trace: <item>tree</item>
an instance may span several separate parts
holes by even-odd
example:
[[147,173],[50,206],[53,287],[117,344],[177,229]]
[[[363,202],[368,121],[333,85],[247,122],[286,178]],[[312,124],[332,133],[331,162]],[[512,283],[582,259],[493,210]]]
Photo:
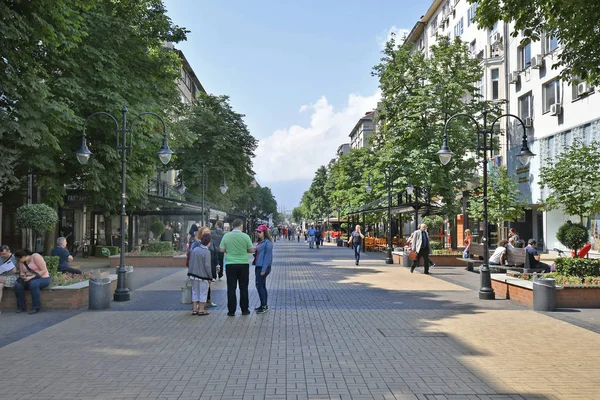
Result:
[[600,152],[599,148],[600,142],[593,142],[588,145],[576,139],[572,145],[568,146],[548,165],[542,166],[540,170],[540,186],[550,188],[550,193],[542,203],[544,209],[550,210],[562,207],[567,214],[579,216],[583,222],[583,217],[595,214],[600,212]]
[[[499,167],[492,170],[489,175],[488,184],[488,221],[496,225],[499,232],[505,221],[517,221],[522,215],[528,204],[521,199],[518,184],[509,174],[506,167]],[[473,193],[470,199],[468,209],[469,215],[480,220],[484,220],[483,209],[483,193],[480,188]],[[483,185],[482,178],[481,185]]]
[[295,223],[300,224],[306,217],[306,212],[305,208],[303,204],[298,205],[300,206],[294,208],[292,212],[292,218]]
[[[243,119],[244,115],[235,112],[231,106],[227,96],[219,96],[203,93],[199,93],[196,104],[191,107],[187,116],[180,123],[181,129],[188,132],[188,142],[179,149],[174,165],[182,172],[183,180],[193,194],[201,195],[202,171],[202,164],[204,164],[208,179],[208,188],[205,194],[207,199],[223,206],[235,206],[241,209],[245,204],[244,196],[253,182],[252,158],[257,147],[257,141],[250,133]],[[225,174],[226,180],[229,187],[228,194],[225,198],[219,190],[222,180],[221,169]],[[241,199],[241,203],[233,204],[232,199]]]
[[559,229],[556,236],[559,241],[565,246],[573,251],[576,257],[579,249],[583,248],[589,239],[589,234],[587,228],[581,224],[574,224],[569,221],[562,225]]
[[515,22],[512,37],[516,37],[522,32],[524,41],[537,41],[545,36],[557,38],[561,45],[560,51],[552,68],[563,68],[561,75],[565,80],[582,79],[596,85],[600,85],[600,52],[596,51],[600,42],[600,31],[597,26],[600,18],[600,2],[591,0],[469,0],[470,3],[478,3],[475,21],[482,28],[492,28],[497,21]]
[[325,166],[320,166],[315,173],[312,183],[307,192],[305,192],[302,198],[302,203],[305,205],[308,219],[319,220],[326,213],[329,206],[329,198],[327,188],[327,180],[328,174]]
[[396,48],[393,37],[387,45],[381,63],[374,68],[374,73],[379,79],[383,98],[378,108],[378,129],[373,138],[373,143],[384,166],[390,163],[401,172],[405,183],[410,182],[413,186],[430,187],[432,194],[443,198],[446,215],[453,217],[460,211],[457,196],[472,178],[477,164],[477,129],[467,118],[455,118],[448,127],[449,146],[458,155],[446,166],[441,165],[437,152],[442,144],[444,125],[450,115],[460,112],[476,117],[484,108],[494,115],[500,112],[498,106],[483,101],[474,84],[482,79],[482,69],[478,61],[470,56],[467,46],[458,39],[451,41],[443,36],[431,49],[429,57],[407,46]]
[[52,229],[58,223],[58,214],[54,209],[45,204],[29,204],[18,207],[15,220],[17,226],[22,229],[31,229],[37,233],[43,233]]

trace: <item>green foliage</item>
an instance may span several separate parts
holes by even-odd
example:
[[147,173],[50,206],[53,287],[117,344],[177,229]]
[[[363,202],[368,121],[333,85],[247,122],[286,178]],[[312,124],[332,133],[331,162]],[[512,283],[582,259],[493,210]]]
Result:
[[600,259],[588,259],[559,257],[555,261],[556,272],[560,275],[581,277],[582,278],[588,276],[600,276]]
[[171,243],[169,242],[151,241],[153,242],[149,242],[146,248],[146,251],[152,253],[164,253],[166,252],[173,251],[173,247]]
[[16,218],[16,223],[19,228],[24,229],[31,229],[39,233],[51,230],[55,226],[58,221],[58,214],[54,209],[45,204],[29,204],[21,206],[17,209]]
[[[91,119],[87,126],[88,143],[94,156],[86,166],[80,166],[73,154],[80,144],[83,119],[95,111],[107,111],[118,117],[124,103],[130,108],[129,121],[133,122],[134,116],[143,111],[152,111],[167,117],[180,115],[181,102],[177,85],[181,62],[176,52],[163,46],[165,42],[178,42],[184,39],[187,31],[171,23],[161,0],[142,0],[134,2],[122,2],[106,0],[42,0],[33,2],[14,1],[0,2],[1,29],[0,46],[9,66],[0,70],[0,151],[3,155],[0,165],[0,191],[9,188],[32,170],[38,177],[38,185],[44,192],[46,202],[62,203],[65,196],[65,184],[74,184],[86,192],[88,204],[114,214],[119,210],[120,197],[105,194],[120,192],[121,161],[114,149],[116,133],[114,123],[105,117]],[[150,117],[134,122],[134,152],[128,159],[128,206],[138,206],[146,201],[146,183],[155,173],[154,165],[158,162],[155,153],[161,145],[161,122]],[[169,145],[176,149],[178,140],[172,140]]]
[[432,250],[432,255],[449,255],[453,256],[462,257],[463,253],[460,251],[453,251],[450,249],[441,249],[437,250]]
[[[516,221],[521,217],[527,205],[525,201],[521,199],[517,182],[509,174],[506,167],[493,168],[488,181],[488,218],[490,223],[500,226],[506,221]],[[469,202],[468,213],[471,217],[483,220],[483,193],[480,189],[473,193]],[[483,177],[480,182],[483,187]]]
[[[433,232],[437,233],[444,225],[444,221],[442,217],[438,215],[432,215],[430,216],[425,216],[422,221],[422,223],[427,225],[428,229],[429,232]],[[433,241],[432,244],[433,246]]]
[[302,204],[297,207],[294,208],[292,212],[292,220],[296,223],[301,223],[306,217],[307,213],[303,204]]
[[563,245],[572,250],[576,253],[580,249],[588,242],[589,238],[589,233],[586,227],[581,224],[575,224],[568,222],[560,227],[557,233],[556,237]]
[[[175,165],[177,169],[182,170],[183,179],[190,193],[201,197],[202,177],[203,171],[207,176],[206,200],[226,209],[236,208],[242,210],[248,207],[246,200],[248,195],[247,190],[258,187],[253,178],[252,162],[258,142],[250,133],[244,119],[244,115],[234,111],[227,96],[218,96],[200,92],[197,97],[197,101],[188,111],[186,118],[181,119],[178,125],[185,134],[185,142],[179,150]],[[219,189],[223,179],[223,174],[229,190],[224,196]]]
[[153,236],[155,240],[159,240],[160,237],[164,232],[166,228],[164,223],[160,220],[156,220],[151,224],[150,229],[150,230],[153,234]]
[[563,152],[556,156],[552,164],[540,167],[540,186],[549,188],[551,192],[543,202],[544,209],[550,210],[562,207],[567,214],[581,216],[593,215],[600,212],[600,189],[598,182],[600,182],[600,142],[595,141],[588,145],[576,139],[572,145],[565,147]]
[[45,259],[47,269],[51,277],[57,274],[58,272],[59,259],[61,259],[57,256],[44,256],[44,261]]
[[[477,11],[475,20],[479,27],[492,28],[497,21],[501,20],[514,23],[512,30],[512,36],[516,37],[523,34],[523,40],[540,41],[546,33],[558,38],[561,50],[546,58],[546,62],[550,62],[552,68],[564,68],[561,73],[562,77],[568,80],[574,77],[580,77],[595,85],[600,85],[600,53],[589,50],[596,49],[600,40],[600,32],[597,28],[597,22],[600,18],[600,2],[593,0],[574,1],[556,0],[469,0],[470,3],[478,3]],[[505,38],[503,43],[508,43],[510,39]]]
[[410,181],[414,187],[431,187],[431,194],[443,197],[445,204],[445,211],[448,216],[455,216],[461,207],[456,200],[458,194],[465,188],[468,181],[472,179],[476,166],[477,127],[468,118],[455,118],[448,126],[449,147],[457,156],[446,166],[442,166],[436,153],[441,147],[445,121],[449,115],[460,112],[475,116],[486,108],[492,115],[499,114],[499,106],[482,101],[473,83],[481,80],[482,70],[479,61],[470,56],[467,46],[459,40],[451,41],[443,36],[431,49],[429,57],[407,46],[396,48],[394,38],[386,46],[381,63],[374,68],[374,74],[379,78],[382,97],[378,110],[378,129],[373,137],[374,148],[379,151],[381,161],[398,169],[404,186]]
[[430,245],[432,250],[441,250],[443,248],[443,244],[442,243],[438,241],[432,241],[434,240],[430,241]]
[[76,274],[66,273],[57,273],[51,276],[51,280],[50,287],[57,286],[67,286],[82,282],[87,281],[91,279],[91,273]]
[[120,251],[120,248],[117,246],[103,246],[101,249],[101,254],[106,257],[110,257],[112,255],[118,255]]

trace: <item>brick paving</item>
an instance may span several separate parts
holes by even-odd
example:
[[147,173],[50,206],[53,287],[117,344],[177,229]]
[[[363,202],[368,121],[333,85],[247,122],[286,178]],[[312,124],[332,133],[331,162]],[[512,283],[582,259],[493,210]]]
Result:
[[[275,263],[268,281],[271,311],[264,315],[226,317],[224,280],[213,284],[213,299],[220,305],[205,317],[191,317],[188,305],[179,304],[180,288],[186,273],[179,269],[135,270],[138,283],[129,303],[113,303],[112,310],[78,312],[14,339],[5,339],[16,332],[3,327],[12,321],[33,321],[56,314],[49,312],[33,315],[0,315],[0,399],[425,399],[600,399],[600,378],[596,372],[600,353],[600,334],[507,301],[478,301],[475,290],[461,283],[458,274],[449,269],[436,267],[430,276],[383,264],[382,254],[365,254],[359,267],[354,265],[352,250],[330,246],[310,251],[304,243],[278,241],[275,245]],[[259,302],[251,280],[251,307]],[[435,274],[452,276],[453,280],[437,278]]]

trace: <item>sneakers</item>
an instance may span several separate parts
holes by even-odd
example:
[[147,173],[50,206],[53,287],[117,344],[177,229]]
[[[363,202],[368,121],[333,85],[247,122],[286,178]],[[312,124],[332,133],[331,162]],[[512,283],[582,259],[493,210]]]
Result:
[[355,265],[358,266],[359,264],[359,262],[357,261],[355,261]]
[[235,312],[229,312],[228,311],[227,316],[235,316]]
[[217,307],[218,307],[218,304],[211,302],[207,302],[205,306],[206,307],[210,307],[208,308],[214,307],[212,308]]
[[269,311],[268,306],[266,307],[259,307],[259,309],[255,312],[258,314],[263,314],[268,312]]
[[40,310],[39,308],[35,308],[31,310],[30,310],[28,314],[35,314],[39,312]]
[[250,313],[250,311],[248,310],[244,310],[243,312],[242,310],[242,315],[249,315]]

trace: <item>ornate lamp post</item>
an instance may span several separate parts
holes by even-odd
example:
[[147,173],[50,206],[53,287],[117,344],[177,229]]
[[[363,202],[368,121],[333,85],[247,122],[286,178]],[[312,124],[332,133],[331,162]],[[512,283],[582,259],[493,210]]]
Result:
[[[392,231],[391,216],[391,204],[392,200],[391,189],[391,178],[392,170],[389,164],[386,169],[383,170],[385,176],[388,195],[388,206],[387,229],[387,246],[386,251],[387,253],[385,261],[386,264],[393,264],[392,249]],[[369,171],[368,182],[365,187],[366,193],[371,193],[372,187],[370,181],[370,175],[371,171]]]
[[495,294],[491,285],[491,275],[488,263],[489,258],[488,227],[488,209],[487,186],[487,178],[488,160],[487,151],[490,151],[490,157],[493,150],[493,143],[494,127],[498,120],[504,117],[511,117],[517,119],[523,129],[523,134],[521,150],[517,155],[523,165],[528,165],[531,159],[535,155],[529,150],[528,146],[526,128],[524,123],[518,116],[511,114],[504,114],[494,119],[489,128],[487,119],[488,111],[483,111],[483,127],[481,127],[478,121],[473,117],[467,114],[461,113],[453,115],[446,122],[444,128],[443,144],[441,148],[437,153],[443,165],[447,165],[450,161],[453,155],[448,146],[448,136],[447,127],[452,120],[458,117],[465,117],[471,120],[476,126],[478,138],[478,146],[477,151],[482,153],[483,171],[483,210],[485,233],[483,238],[484,250],[484,261],[480,269],[480,280],[481,284],[479,294],[479,298],[489,300],[495,299]]
[[89,119],[94,116],[99,115],[107,116],[115,122],[117,142],[116,148],[117,152],[121,152],[122,172],[121,201],[120,226],[121,236],[120,262],[118,270],[118,277],[117,288],[114,294],[114,301],[126,301],[130,300],[130,294],[129,290],[126,286],[125,279],[126,270],[124,265],[125,243],[124,236],[125,228],[126,206],[126,175],[127,151],[131,155],[133,148],[133,124],[140,118],[147,115],[153,116],[159,119],[163,126],[163,141],[161,149],[156,153],[163,165],[168,164],[174,151],[169,149],[165,122],[158,114],[151,112],[144,112],[135,117],[131,122],[130,127],[127,124],[127,115],[128,109],[124,105],[121,111],[122,115],[122,124],[120,128],[116,117],[109,113],[105,112],[96,112],[88,116],[85,121],[83,127],[81,147],[76,152],[77,159],[82,165],[87,163],[91,157],[92,153],[87,146],[85,128]]
[[[211,167],[207,168],[205,167],[205,163],[202,163],[202,184],[201,182],[202,190],[202,208],[201,206],[202,212],[202,226],[205,226],[209,219],[208,217],[205,222],[205,191],[207,184],[206,171],[212,168]],[[222,171],[222,183],[219,188],[223,196],[227,192],[228,188],[225,182],[225,176],[224,171],[220,168],[214,168]]]

